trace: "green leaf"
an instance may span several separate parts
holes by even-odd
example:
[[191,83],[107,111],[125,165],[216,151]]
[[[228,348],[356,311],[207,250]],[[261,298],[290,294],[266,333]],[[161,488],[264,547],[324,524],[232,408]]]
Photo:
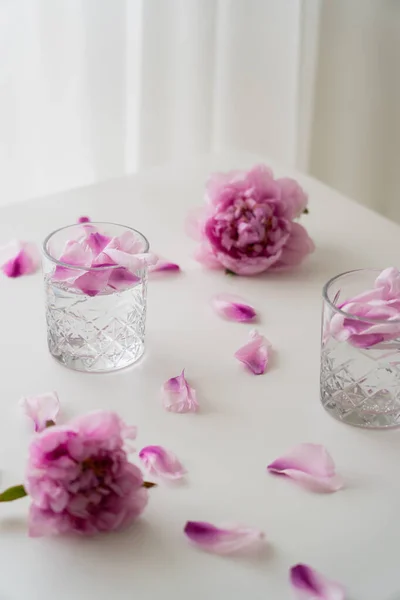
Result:
[[147,488],[151,488],[156,486],[157,484],[153,482],[144,481],[142,485],[142,487]]
[[0,493],[0,502],[7,502],[15,500],[24,497],[28,495],[23,485],[17,485],[12,487],[11,487],[4,491],[5,492]]
[[310,209],[306,208],[303,210],[303,214],[309,214],[309,210]]
[[225,269],[225,274],[227,275],[236,276],[236,273],[228,269]]

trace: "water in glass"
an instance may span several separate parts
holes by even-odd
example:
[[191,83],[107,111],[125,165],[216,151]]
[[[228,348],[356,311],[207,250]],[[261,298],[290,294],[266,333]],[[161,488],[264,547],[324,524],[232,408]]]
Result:
[[120,369],[137,361],[143,353],[146,315],[146,270],[141,273],[141,282],[127,290],[111,293],[101,293],[92,297],[77,291],[69,289],[61,283],[56,283],[51,280],[51,275],[45,275],[46,311],[49,348],[52,355],[63,364],[76,370],[98,372]]

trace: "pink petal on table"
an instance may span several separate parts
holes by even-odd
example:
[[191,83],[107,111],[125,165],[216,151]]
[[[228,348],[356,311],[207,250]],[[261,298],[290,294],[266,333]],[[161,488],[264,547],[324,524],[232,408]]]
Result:
[[343,487],[343,480],[336,474],[334,462],[324,446],[310,443],[303,443],[294,447],[286,454],[277,459],[267,466],[267,470],[272,473],[289,477],[312,491],[329,493],[337,491]]
[[343,586],[338,583],[328,579],[323,575],[308,565],[302,564],[297,564],[290,569],[290,581],[293,588],[296,592],[299,600],[345,600],[345,590]]
[[265,373],[267,369],[269,358],[269,354],[271,346],[270,342],[263,336],[259,334],[256,330],[252,330],[249,334],[250,341],[240,348],[233,356],[246,365],[255,375],[259,375]]
[[88,271],[76,278],[73,284],[74,287],[80,290],[85,294],[89,296],[95,296],[101,292],[105,291],[110,277],[110,269],[103,269],[98,271]]
[[141,278],[136,275],[132,273],[124,267],[120,267],[116,268],[110,269],[110,273],[108,281],[108,285],[113,289],[118,291],[122,291],[131,287],[141,281]]
[[167,479],[174,480],[182,478],[186,471],[175,454],[161,446],[157,445],[151,445],[143,448],[139,453],[139,457],[142,461],[150,475]]
[[211,303],[216,312],[221,316],[226,319],[238,322],[251,322],[255,320],[257,316],[255,309],[238,296],[227,294],[221,294],[216,295],[211,299]]
[[149,267],[149,273],[168,272],[179,272],[180,268],[178,264],[170,262],[166,260],[159,257],[155,257],[157,258],[157,262]]
[[92,221],[91,220],[88,216],[82,216],[78,218],[77,222],[80,224],[88,223]]
[[191,542],[206,551],[218,554],[229,554],[248,549],[251,547],[258,546],[264,539],[264,535],[261,531],[251,528],[239,526],[218,527],[210,523],[190,521],[185,524],[184,532]]
[[35,430],[37,432],[43,431],[47,427],[49,423],[55,423],[60,409],[60,402],[56,391],[35,396],[25,397],[20,400],[20,405],[26,415],[34,422]]
[[196,412],[198,408],[198,404],[195,390],[188,383],[184,375],[184,369],[179,376],[170,379],[163,385],[162,390],[163,403],[166,410],[179,413]]
[[1,267],[2,271],[7,277],[14,278],[34,273],[38,270],[40,263],[40,254],[35,244],[28,242],[22,242],[14,241],[1,248],[1,255],[5,257],[5,260]]

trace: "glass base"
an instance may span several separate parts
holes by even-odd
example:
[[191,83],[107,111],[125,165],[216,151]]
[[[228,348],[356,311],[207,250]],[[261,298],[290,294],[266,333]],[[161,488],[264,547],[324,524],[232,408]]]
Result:
[[87,372],[108,372],[122,369],[137,362],[144,353],[144,343],[146,308],[146,280],[128,289],[114,294],[99,294],[93,297],[72,292],[61,285],[57,286],[46,280],[47,306],[48,343],[50,354],[61,364],[71,369]]
[[322,351],[321,370],[321,401],[326,411],[338,420],[351,425],[364,428],[381,429],[400,427],[400,357],[398,340],[381,348],[361,350],[353,347],[346,343],[340,343],[330,340],[324,347]]
[[358,411],[357,409],[349,410],[343,409],[342,403],[337,403],[333,398],[330,401],[323,405],[325,409],[332,417],[348,425],[364,428],[375,429],[383,429],[396,428],[400,427],[400,411],[398,410],[392,413],[383,413],[377,414],[369,413],[366,411]]
[[144,343],[133,356],[131,352],[125,352],[121,355],[119,352],[113,357],[108,356],[106,359],[98,358],[94,364],[92,358],[93,357],[75,357],[69,354],[60,356],[52,355],[55,360],[62,365],[70,369],[77,371],[95,373],[105,373],[117,371],[131,366],[140,361],[144,354]]

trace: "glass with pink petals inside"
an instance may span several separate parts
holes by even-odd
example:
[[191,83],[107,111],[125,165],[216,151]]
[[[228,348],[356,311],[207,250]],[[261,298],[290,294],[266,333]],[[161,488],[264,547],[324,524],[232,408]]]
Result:
[[50,234],[45,240],[43,246],[43,266],[46,300],[47,335],[49,351],[61,364],[76,370],[94,372],[105,372],[124,368],[136,362],[144,353],[146,311],[147,269],[150,259],[148,240],[139,232],[126,226],[107,223],[85,223],[65,227]]
[[341,274],[330,280],[323,289],[322,343],[320,391],[323,406],[333,417],[348,424],[366,428],[387,428],[400,426],[400,272],[394,268],[389,268],[382,271],[368,269],[353,271]]

